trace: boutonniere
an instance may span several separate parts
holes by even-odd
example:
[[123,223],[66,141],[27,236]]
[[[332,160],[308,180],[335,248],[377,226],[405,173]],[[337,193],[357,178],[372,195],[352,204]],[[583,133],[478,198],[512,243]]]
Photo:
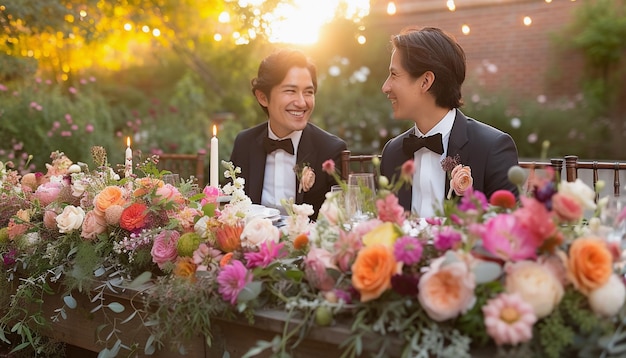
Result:
[[448,178],[450,181],[450,188],[446,198],[450,200],[453,190],[457,196],[463,196],[466,191],[473,186],[473,179],[471,175],[471,168],[460,163],[460,159],[459,155],[452,157],[447,157],[441,161],[442,169],[448,174]]
[[296,165],[294,168],[299,184],[298,185],[298,193],[307,192],[311,189],[315,182],[315,174],[313,170],[308,163],[303,163],[302,166]]

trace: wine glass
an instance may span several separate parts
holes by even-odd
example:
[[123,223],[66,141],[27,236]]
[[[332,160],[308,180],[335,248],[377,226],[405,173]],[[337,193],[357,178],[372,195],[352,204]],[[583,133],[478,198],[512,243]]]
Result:
[[367,220],[374,216],[374,198],[375,192],[374,177],[374,173],[354,173],[349,175],[348,180],[347,191],[345,194],[345,204],[347,216],[353,225],[354,225]]
[[609,248],[616,253],[618,253],[619,257],[615,262],[615,266],[619,271],[624,272],[626,261],[626,197],[610,197],[605,207],[603,207],[600,214],[601,226],[601,235],[605,236]]

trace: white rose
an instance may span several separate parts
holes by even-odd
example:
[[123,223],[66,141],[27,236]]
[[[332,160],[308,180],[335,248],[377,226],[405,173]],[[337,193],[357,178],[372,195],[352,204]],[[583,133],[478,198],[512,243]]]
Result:
[[247,248],[258,247],[262,243],[267,240],[274,242],[278,242],[280,237],[280,232],[278,228],[273,225],[271,220],[263,218],[255,218],[246,224],[241,235],[241,241],[242,247],[249,247]]
[[626,295],[626,288],[618,275],[612,274],[607,282],[602,286],[590,292],[588,296],[589,303],[593,311],[598,315],[608,317],[616,315],[625,303]]
[[60,233],[68,233],[74,230],[81,228],[85,215],[84,211],[81,207],[77,207],[69,205],[64,208],[63,212],[56,217],[57,226]]
[[330,192],[326,194],[326,199],[321,206],[319,211],[319,215],[323,216],[332,226],[337,226],[340,219],[340,209],[337,202],[338,193],[330,193]]
[[539,318],[549,315],[560,302],[564,294],[564,290],[563,286],[552,270],[546,266],[537,262],[529,261],[520,261],[512,264],[507,264],[505,268],[506,274],[505,288],[507,293],[517,293],[522,297],[524,301],[532,305],[536,316]]
[[573,182],[562,181],[560,182],[558,192],[562,194],[567,195],[577,200],[582,207],[593,210],[596,208],[595,199],[595,191],[591,188],[580,179],[575,179],[577,180]]

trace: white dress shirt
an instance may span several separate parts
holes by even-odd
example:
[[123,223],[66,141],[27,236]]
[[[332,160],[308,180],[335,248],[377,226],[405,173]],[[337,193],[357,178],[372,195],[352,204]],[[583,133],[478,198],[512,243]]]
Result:
[[443,208],[443,200],[446,194],[445,191],[446,172],[442,169],[441,162],[447,155],[447,151],[450,134],[456,114],[456,109],[451,109],[427,134],[422,134],[416,126],[415,129],[415,135],[419,137],[426,136],[430,136],[438,133],[442,133],[442,142],[444,150],[443,154],[438,154],[426,148],[421,148],[414,153],[414,157],[415,171],[413,176],[412,191],[412,197],[411,212],[422,217],[430,217],[434,216],[437,209],[441,211]]
[[283,150],[279,149],[267,155],[265,169],[262,194],[261,199],[261,204],[267,207],[279,209],[283,215],[287,214],[281,203],[281,199],[295,198],[296,190],[296,175],[294,168],[296,164],[298,147],[302,135],[302,131],[295,131],[285,137],[280,138],[272,132],[268,121],[268,136],[270,139],[279,140],[291,138],[294,149],[294,155],[290,154]]

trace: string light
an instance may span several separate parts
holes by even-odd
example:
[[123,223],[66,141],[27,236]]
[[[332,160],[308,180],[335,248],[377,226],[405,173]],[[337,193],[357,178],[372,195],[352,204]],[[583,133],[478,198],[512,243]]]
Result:
[[396,7],[395,3],[394,1],[390,1],[387,5],[387,14],[390,15],[395,15],[397,10]]
[[451,11],[455,11],[456,7],[454,1],[455,0],[448,0],[447,2],[447,6],[450,12]]
[[470,33],[470,29],[469,25],[466,24],[462,25],[462,26],[461,30],[464,35],[468,35]]
[[523,19],[523,24],[526,26],[530,26],[532,24],[532,20],[529,16],[525,16]]

